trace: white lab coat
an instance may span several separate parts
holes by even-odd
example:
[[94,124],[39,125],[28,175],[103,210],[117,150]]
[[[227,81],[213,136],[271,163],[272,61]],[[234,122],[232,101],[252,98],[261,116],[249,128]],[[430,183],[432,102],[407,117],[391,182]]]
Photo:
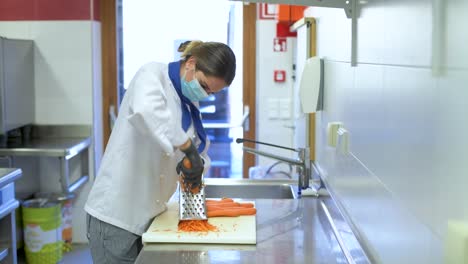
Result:
[[[123,100],[118,116],[105,152],[95,181],[85,206],[86,212],[98,219],[126,230],[138,235],[142,235],[148,227],[152,219],[166,209],[166,203],[175,190],[177,185],[176,164],[184,155],[174,147],[179,146],[192,137],[196,142],[200,141],[194,136],[193,124],[187,132],[182,129],[181,116],[181,102],[168,74],[168,64],[150,63],[143,66],[137,73],[131,82]],[[203,156],[208,162],[204,165],[209,166],[209,159],[206,155],[207,143]]]

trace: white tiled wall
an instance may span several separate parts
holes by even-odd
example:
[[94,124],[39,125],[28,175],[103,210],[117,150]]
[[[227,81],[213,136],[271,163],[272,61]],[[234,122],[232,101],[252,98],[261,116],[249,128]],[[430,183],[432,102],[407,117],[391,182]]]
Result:
[[[93,128],[92,143],[90,148],[89,167],[91,182],[94,177],[94,168],[98,167],[102,152],[102,105],[100,23],[95,21],[14,21],[10,22],[0,22],[0,35],[11,38],[28,39],[34,40],[35,46],[35,97],[36,109],[35,123],[43,125],[64,125],[71,124],[88,125]],[[39,177],[41,189],[47,191],[60,190],[58,182],[60,169],[58,160],[50,158],[41,158],[34,163],[35,168],[26,166],[22,159],[18,158],[14,165],[24,167],[25,172],[21,181],[21,185],[16,185],[19,190],[35,191],[32,187],[37,187]],[[85,214],[83,208],[92,183],[88,183],[79,193],[74,203],[73,213],[74,233],[74,242],[86,242],[85,229]],[[74,161],[70,164],[73,180],[80,176],[80,164]]]
[[35,59],[36,115],[36,122],[48,124],[92,124],[92,118],[92,66],[91,22],[60,22],[48,21],[46,22],[33,22],[31,26],[31,36],[35,43]]
[[[319,8],[309,8],[305,13],[317,18],[318,55],[325,59],[325,96],[324,111],[318,115],[317,136],[317,161],[323,174],[339,201],[343,205],[376,263],[443,263],[448,221],[461,220],[468,224],[468,210],[467,173],[468,139],[464,136],[467,128],[468,70],[468,29],[465,15],[468,11],[468,1],[413,0],[397,1],[377,0],[366,2],[362,8],[358,24],[358,67],[350,67],[351,25],[342,10]],[[327,123],[333,121],[341,121],[350,134],[350,154],[342,154],[326,144]]]

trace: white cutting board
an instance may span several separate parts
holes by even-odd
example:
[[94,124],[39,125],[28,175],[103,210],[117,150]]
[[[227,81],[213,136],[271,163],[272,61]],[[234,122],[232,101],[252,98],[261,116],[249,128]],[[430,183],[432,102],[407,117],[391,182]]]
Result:
[[208,222],[218,228],[219,232],[178,232],[179,212],[179,205],[177,201],[172,201],[167,204],[168,209],[163,213],[155,218],[149,228],[142,236],[143,243],[200,243],[223,244],[256,244],[256,215],[233,217],[217,217],[209,218]]

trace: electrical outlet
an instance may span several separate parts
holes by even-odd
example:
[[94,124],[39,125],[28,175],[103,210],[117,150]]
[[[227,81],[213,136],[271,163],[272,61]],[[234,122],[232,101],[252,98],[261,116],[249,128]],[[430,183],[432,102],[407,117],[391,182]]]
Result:
[[290,99],[279,99],[279,115],[281,119],[290,119],[291,117],[291,103]]
[[337,143],[337,139],[338,137],[337,133],[339,128],[343,126],[343,123],[339,122],[329,122],[327,128],[327,139],[328,145],[332,147],[336,147]]
[[339,151],[343,154],[347,154],[349,151],[349,132],[345,129],[342,127],[341,127],[337,130],[336,135],[337,133],[337,139],[336,144]]
[[268,118],[271,119],[277,119],[279,116],[279,100],[275,98],[268,98]]
[[468,221],[457,221],[453,220],[448,222],[447,233],[445,244],[445,264],[468,264]]

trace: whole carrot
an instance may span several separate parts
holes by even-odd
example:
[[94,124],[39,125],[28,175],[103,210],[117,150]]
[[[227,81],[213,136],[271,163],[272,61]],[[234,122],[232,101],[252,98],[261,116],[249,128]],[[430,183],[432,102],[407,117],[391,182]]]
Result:
[[234,202],[234,200],[230,198],[224,198],[220,200],[206,200],[207,203],[223,203]]
[[[226,210],[230,210],[247,209],[245,208],[247,207],[243,207],[235,206],[229,207],[211,206],[207,206],[206,208],[207,212],[213,211]],[[248,209],[253,209],[251,208],[247,208]]]
[[252,208],[255,206],[251,203],[238,203],[235,202],[231,203],[206,203],[207,206],[224,207],[222,208],[233,207],[239,207],[248,208]]
[[189,169],[193,168],[192,167],[192,165],[189,159],[184,157],[183,159],[183,163],[184,167],[188,168]]
[[243,215],[252,215],[256,214],[256,209],[254,208],[238,208],[234,209],[225,209],[219,210],[207,211],[207,217],[224,217],[222,216],[229,217],[235,217]]

